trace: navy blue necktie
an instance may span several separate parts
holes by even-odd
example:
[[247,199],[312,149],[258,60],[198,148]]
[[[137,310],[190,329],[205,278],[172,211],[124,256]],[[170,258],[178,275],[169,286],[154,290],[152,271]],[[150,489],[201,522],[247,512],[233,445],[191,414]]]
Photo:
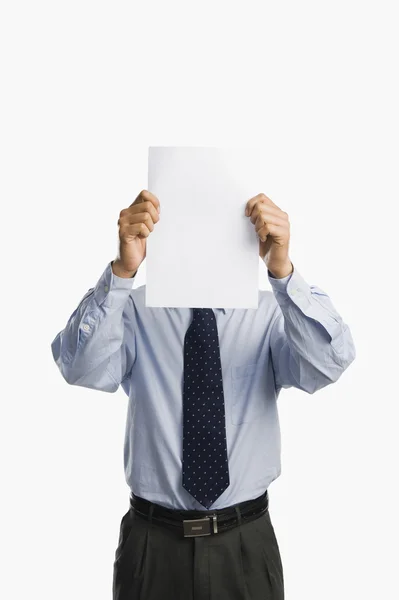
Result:
[[185,335],[184,348],[183,424],[183,465],[182,486],[199,502],[208,509],[230,484],[229,477],[225,423],[225,414],[222,373],[217,325],[215,315],[212,309],[204,309],[194,308],[192,321]]

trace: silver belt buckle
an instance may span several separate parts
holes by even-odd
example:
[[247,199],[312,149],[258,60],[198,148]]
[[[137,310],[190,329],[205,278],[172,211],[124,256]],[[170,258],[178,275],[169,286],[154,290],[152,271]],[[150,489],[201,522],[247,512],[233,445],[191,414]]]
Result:
[[[217,519],[216,515],[210,515],[212,516],[197,519],[189,520],[183,520],[184,537],[194,537],[198,536],[211,535],[213,528],[213,533],[218,533],[217,524]],[[211,518],[213,527],[211,528]]]

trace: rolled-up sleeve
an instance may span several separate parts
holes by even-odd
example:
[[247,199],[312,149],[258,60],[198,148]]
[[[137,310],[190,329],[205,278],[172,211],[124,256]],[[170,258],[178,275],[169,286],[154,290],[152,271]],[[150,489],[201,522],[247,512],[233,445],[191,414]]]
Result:
[[335,308],[328,294],[317,286],[308,284],[294,266],[292,273],[284,278],[276,280],[268,270],[268,276],[277,304],[272,320],[270,339],[271,353],[277,388],[295,387],[309,393],[313,393],[331,383],[335,382],[353,361],[356,355],[354,342],[349,328]]
[[135,337],[135,316],[133,303],[130,298],[134,278],[120,278],[112,272],[112,262],[109,262],[94,288],[90,288],[69,318],[65,328],[57,334],[51,345],[53,357],[64,379],[70,384],[108,392],[115,392],[124,378],[128,376],[134,363],[136,354]]

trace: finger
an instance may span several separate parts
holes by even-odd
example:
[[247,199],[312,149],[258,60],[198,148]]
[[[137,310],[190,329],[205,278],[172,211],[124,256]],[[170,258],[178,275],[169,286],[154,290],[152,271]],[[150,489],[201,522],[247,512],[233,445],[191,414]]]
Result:
[[250,216],[253,209],[255,205],[259,202],[261,202],[272,206],[276,206],[272,201],[272,200],[262,193],[260,193],[252,198],[247,202],[245,214],[248,216]]
[[251,222],[254,223],[260,215],[264,215],[265,218],[271,217],[273,216],[278,217],[283,220],[287,220],[286,214],[277,207],[260,202],[258,202],[253,208],[250,217]]
[[[148,212],[142,212],[138,213],[128,214],[120,219],[119,218],[118,224],[121,228],[125,227],[139,223],[145,223],[149,230],[153,231],[154,227],[154,223],[152,215]],[[155,210],[153,206],[153,210]],[[156,218],[159,219],[159,217]]]
[[282,227],[286,226],[286,222],[282,219],[274,216],[269,217],[266,219],[261,215],[259,215],[259,216],[255,223],[255,231],[258,233],[259,230],[266,225],[273,225]]
[[150,202],[154,205],[158,212],[159,207],[160,209],[160,203],[158,198],[153,194],[147,190],[142,190],[139,194],[135,200],[130,206],[129,208],[140,203],[149,201]]
[[125,220],[132,223],[137,222],[135,217],[139,214],[146,213],[150,215],[154,224],[160,220],[159,214],[154,204],[150,201],[144,201],[144,202],[136,204],[131,205],[128,209],[123,209],[120,213],[120,220]]
[[140,222],[135,224],[130,224],[125,225],[120,228],[120,238],[125,239],[137,237],[139,236],[145,238],[150,235],[150,230],[144,222]]
[[282,235],[283,231],[282,233],[283,228],[282,226],[269,223],[265,223],[261,228],[257,230],[257,234],[261,241],[265,241],[266,237],[270,234],[270,235],[275,236]]

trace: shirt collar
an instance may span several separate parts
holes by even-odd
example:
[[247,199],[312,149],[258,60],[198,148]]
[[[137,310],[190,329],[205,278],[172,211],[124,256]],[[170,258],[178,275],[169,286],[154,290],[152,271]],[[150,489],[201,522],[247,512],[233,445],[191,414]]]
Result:
[[224,312],[222,313],[226,314],[227,311],[232,309],[219,308],[217,308],[213,310],[218,310],[218,311],[220,310]]

